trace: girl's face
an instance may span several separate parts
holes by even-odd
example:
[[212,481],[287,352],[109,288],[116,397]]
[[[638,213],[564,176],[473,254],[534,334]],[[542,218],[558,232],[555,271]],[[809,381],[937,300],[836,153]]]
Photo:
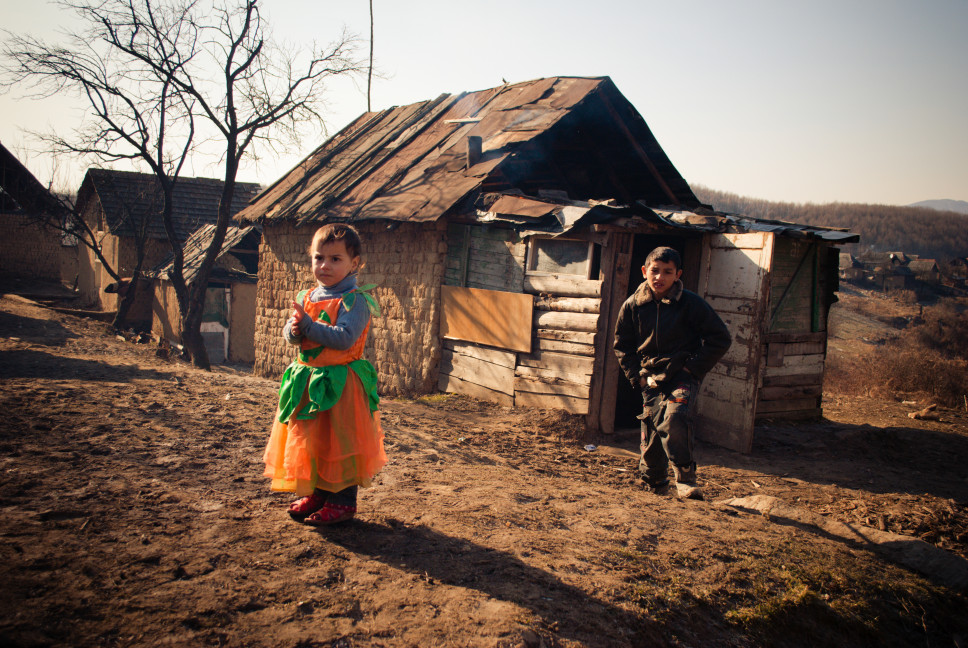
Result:
[[319,241],[314,245],[311,255],[311,261],[313,274],[320,286],[327,287],[335,286],[350,274],[357,271],[360,265],[360,256],[351,257],[347,250],[344,242],[340,240],[323,244]]

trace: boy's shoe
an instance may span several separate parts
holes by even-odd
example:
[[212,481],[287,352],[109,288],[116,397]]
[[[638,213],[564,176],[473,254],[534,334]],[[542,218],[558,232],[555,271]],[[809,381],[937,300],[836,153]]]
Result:
[[676,479],[677,496],[686,499],[700,500],[704,499],[702,492],[696,482],[696,467],[694,463],[690,466],[672,466]]
[[685,483],[677,482],[676,486],[677,490],[677,494],[680,498],[698,500],[703,501],[704,497],[700,487],[694,483]]
[[305,518],[304,523],[313,526],[324,526],[338,523],[350,520],[354,517],[357,509],[357,506],[349,506],[330,503],[326,503],[322,508]]
[[647,484],[648,490],[654,494],[658,496],[665,496],[669,494],[670,488],[670,483],[668,479],[658,484]]
[[326,493],[315,492],[308,496],[302,497],[292,502],[289,507],[288,512],[293,519],[302,522],[308,516],[323,508],[326,503]]

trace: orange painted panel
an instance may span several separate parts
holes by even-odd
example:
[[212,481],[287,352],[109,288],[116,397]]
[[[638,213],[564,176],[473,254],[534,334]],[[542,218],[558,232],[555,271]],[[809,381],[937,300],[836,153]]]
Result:
[[472,288],[441,286],[442,315],[441,320],[441,334],[444,338],[472,342],[527,353],[531,352],[531,337],[533,306],[533,295]]

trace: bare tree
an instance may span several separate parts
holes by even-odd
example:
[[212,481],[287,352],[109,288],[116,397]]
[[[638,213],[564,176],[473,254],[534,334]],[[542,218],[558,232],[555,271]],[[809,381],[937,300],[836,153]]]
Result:
[[367,72],[367,112],[371,112],[371,94],[373,71],[374,47],[374,28],[373,5],[373,0],[369,0],[369,25],[370,29],[369,36],[369,60]]
[[[183,329],[182,340],[196,367],[210,367],[200,330],[207,284],[230,223],[237,175],[244,155],[257,156],[262,148],[274,153],[282,146],[297,143],[306,125],[322,126],[323,86],[334,75],[361,73],[366,64],[354,59],[356,40],[345,32],[325,49],[315,46],[303,54],[282,49],[273,39],[259,9],[259,0],[239,0],[227,3],[198,0],[63,0],[60,4],[77,12],[85,26],[64,46],[55,46],[27,36],[11,36],[3,51],[6,83],[33,83],[43,95],[73,90],[87,100],[92,118],[69,137],[46,136],[54,150],[91,155],[104,162],[136,160],[148,167],[157,177],[165,198],[161,214],[175,260],[170,278],[177,296]],[[173,222],[172,190],[189,157],[216,150],[225,174],[215,234],[191,285],[184,281],[182,244]]]

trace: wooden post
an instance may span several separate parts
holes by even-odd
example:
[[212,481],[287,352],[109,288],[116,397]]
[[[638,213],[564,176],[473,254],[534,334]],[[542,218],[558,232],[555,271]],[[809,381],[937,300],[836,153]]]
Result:
[[618,368],[618,361],[612,349],[612,335],[619,310],[624,301],[628,286],[633,242],[633,235],[629,233],[608,232],[602,253],[602,293],[599,319],[595,339],[595,362],[593,368],[589,401],[589,411],[586,417],[586,430],[590,433],[613,434],[616,403],[615,390],[609,388]]

